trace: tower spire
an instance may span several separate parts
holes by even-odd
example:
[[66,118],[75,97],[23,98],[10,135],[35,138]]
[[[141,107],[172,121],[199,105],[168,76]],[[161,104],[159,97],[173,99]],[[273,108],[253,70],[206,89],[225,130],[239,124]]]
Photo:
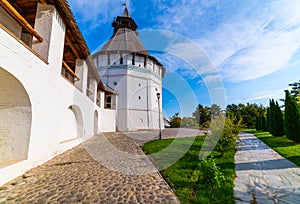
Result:
[[127,6],[127,5],[128,4],[124,3],[121,5],[124,6],[124,10],[122,16],[125,17],[130,17],[129,12]]

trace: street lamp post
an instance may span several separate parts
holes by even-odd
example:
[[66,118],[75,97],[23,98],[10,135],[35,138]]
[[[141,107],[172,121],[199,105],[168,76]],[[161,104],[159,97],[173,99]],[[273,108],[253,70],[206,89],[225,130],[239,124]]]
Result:
[[159,120],[159,140],[163,139],[162,138],[161,124],[161,120],[160,107],[160,93],[157,93],[158,105]]

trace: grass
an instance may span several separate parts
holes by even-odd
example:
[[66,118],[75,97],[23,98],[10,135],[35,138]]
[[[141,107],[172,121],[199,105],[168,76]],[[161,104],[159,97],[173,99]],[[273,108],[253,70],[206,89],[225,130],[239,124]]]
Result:
[[251,129],[243,128],[245,129],[241,129],[240,132],[254,133],[257,132],[256,129]]
[[[233,187],[233,183],[235,175],[234,164],[234,158],[235,150],[229,151],[222,158],[218,152],[213,152],[217,164],[221,169],[227,179],[225,183],[218,189],[212,189],[209,187],[202,184],[197,185],[190,179],[195,169],[198,169],[199,157],[199,152],[204,141],[205,137],[203,136],[199,136],[195,138],[186,138],[157,140],[146,143],[143,148],[146,153],[150,154],[155,161],[157,166],[162,169],[161,173],[165,179],[172,188],[183,204],[188,203],[234,203]],[[184,156],[171,166],[167,167],[168,165],[176,160],[181,153]]]
[[300,144],[286,138],[286,136],[280,137],[276,137],[272,136],[269,132],[265,132],[258,131],[254,132],[255,137],[256,136],[270,147],[276,151],[281,155],[287,159],[294,163],[300,167]]

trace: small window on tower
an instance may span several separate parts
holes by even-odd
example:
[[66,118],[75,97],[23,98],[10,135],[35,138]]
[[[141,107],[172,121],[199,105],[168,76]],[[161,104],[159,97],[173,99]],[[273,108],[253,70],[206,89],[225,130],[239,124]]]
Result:
[[123,63],[123,57],[121,52],[120,54],[120,65],[124,64]]
[[115,80],[113,83],[114,87],[115,86],[118,84]]
[[140,101],[141,97],[141,96],[139,96],[138,98]]
[[147,65],[147,57],[145,55],[144,60],[144,67],[148,66]]
[[132,53],[132,65],[135,65],[135,55],[136,54]]

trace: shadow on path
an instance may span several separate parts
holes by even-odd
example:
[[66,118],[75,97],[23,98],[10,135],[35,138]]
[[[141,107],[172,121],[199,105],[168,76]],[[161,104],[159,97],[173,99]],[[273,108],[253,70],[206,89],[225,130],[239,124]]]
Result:
[[261,141],[251,134],[241,133],[240,137],[237,141],[237,146],[238,150],[235,156],[235,163],[236,175],[234,191],[236,203],[291,203],[300,203],[300,169],[295,164],[284,158]]

